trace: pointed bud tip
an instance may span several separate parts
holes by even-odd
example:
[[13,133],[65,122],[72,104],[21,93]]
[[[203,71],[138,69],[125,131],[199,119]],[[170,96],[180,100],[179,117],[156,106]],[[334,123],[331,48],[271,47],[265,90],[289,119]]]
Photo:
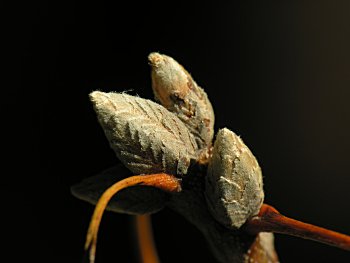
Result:
[[159,54],[161,53],[153,52],[151,53],[150,53],[148,57],[149,63],[152,67],[157,67],[164,61],[165,57],[166,56]]
[[90,93],[89,96],[92,100],[93,99],[100,98],[102,94],[103,95],[107,93],[99,91],[98,91],[94,91]]
[[106,97],[106,93],[99,91],[94,91],[90,93],[89,96],[90,99],[93,104],[96,104],[101,102],[102,98]]

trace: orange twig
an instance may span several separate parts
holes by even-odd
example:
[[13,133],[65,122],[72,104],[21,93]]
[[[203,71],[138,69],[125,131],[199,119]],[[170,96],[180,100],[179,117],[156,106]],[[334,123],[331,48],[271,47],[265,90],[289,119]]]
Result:
[[96,251],[97,237],[99,227],[102,217],[104,211],[108,203],[113,196],[119,191],[125,188],[138,185],[151,186],[170,192],[177,192],[181,191],[181,186],[178,179],[171,175],[162,173],[160,174],[144,175],[140,175],[129,177],[116,183],[106,190],[102,195],[98,201],[96,205],[95,210],[92,217],[87,234],[85,246],[85,250],[89,250],[89,257],[90,263],[94,263]]
[[137,235],[139,246],[141,263],[159,263],[159,258],[157,252],[157,251],[153,237],[151,218],[149,215],[143,215],[141,216],[136,216],[136,227]]
[[260,232],[272,232],[290,235],[312,240],[323,243],[340,248],[346,250],[350,250],[350,236],[349,236],[323,228],[292,219],[282,215],[274,208],[271,205],[263,204],[258,215],[249,220],[244,226],[244,230],[252,234],[256,234]]

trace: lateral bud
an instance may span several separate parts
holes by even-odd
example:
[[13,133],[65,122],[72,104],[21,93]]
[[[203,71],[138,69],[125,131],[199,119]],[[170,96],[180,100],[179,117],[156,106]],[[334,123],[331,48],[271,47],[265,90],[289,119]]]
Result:
[[95,91],[90,94],[90,98],[94,106],[98,119],[113,150],[126,167],[130,169],[134,174],[149,174],[163,172],[174,175],[182,176],[186,174],[191,163],[198,159],[197,154],[197,145],[192,135],[181,121],[173,114],[160,105],[151,101],[121,93],[106,93]]
[[217,221],[229,228],[239,229],[250,217],[257,215],[264,200],[264,195],[262,179],[262,173],[259,165],[256,159],[249,149],[240,138],[233,132],[226,128],[218,131],[214,145],[213,154],[209,164],[205,181],[206,185],[205,194],[209,210]]

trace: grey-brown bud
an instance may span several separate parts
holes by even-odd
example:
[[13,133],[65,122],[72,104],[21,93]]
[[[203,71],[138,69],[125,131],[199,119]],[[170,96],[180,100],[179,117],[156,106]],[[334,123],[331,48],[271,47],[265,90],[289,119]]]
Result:
[[[175,113],[187,127],[194,136],[196,140],[199,149],[202,150],[202,154],[206,154],[212,142],[214,132],[214,114],[212,106],[204,90],[198,86],[189,73],[178,63],[171,57],[157,53],[151,53],[149,56],[149,61],[152,68],[152,86],[156,100],[160,101],[161,104],[170,111]],[[203,158],[209,158],[207,156]]]
[[197,160],[197,145],[193,137],[183,123],[173,114],[160,105],[149,100],[144,99],[128,95],[124,93],[106,93],[95,91],[90,94],[90,98],[93,103],[98,118],[110,143],[111,147],[115,152],[119,159],[135,174],[150,174],[163,172],[174,175],[184,175],[186,174],[191,162]]
[[242,226],[248,218],[257,215],[263,202],[264,196],[261,170],[256,159],[249,149],[237,135],[228,129],[224,128],[218,132],[214,146],[212,158],[209,163],[206,179],[206,185],[205,194],[209,209],[217,221],[230,228],[238,228]]

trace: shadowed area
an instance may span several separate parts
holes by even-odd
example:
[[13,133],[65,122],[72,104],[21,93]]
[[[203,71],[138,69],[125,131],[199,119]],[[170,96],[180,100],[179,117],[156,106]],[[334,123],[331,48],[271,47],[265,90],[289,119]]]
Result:
[[[108,204],[107,209],[114,212],[130,214],[143,214],[156,212],[163,208],[169,198],[169,195],[163,191],[153,187],[137,186],[132,186],[122,190],[115,195]],[[71,189],[74,196],[95,205],[105,190],[107,189],[115,183],[125,178],[132,176],[131,172],[121,164],[120,164],[102,172],[96,176],[88,177],[78,184],[74,185]]]

